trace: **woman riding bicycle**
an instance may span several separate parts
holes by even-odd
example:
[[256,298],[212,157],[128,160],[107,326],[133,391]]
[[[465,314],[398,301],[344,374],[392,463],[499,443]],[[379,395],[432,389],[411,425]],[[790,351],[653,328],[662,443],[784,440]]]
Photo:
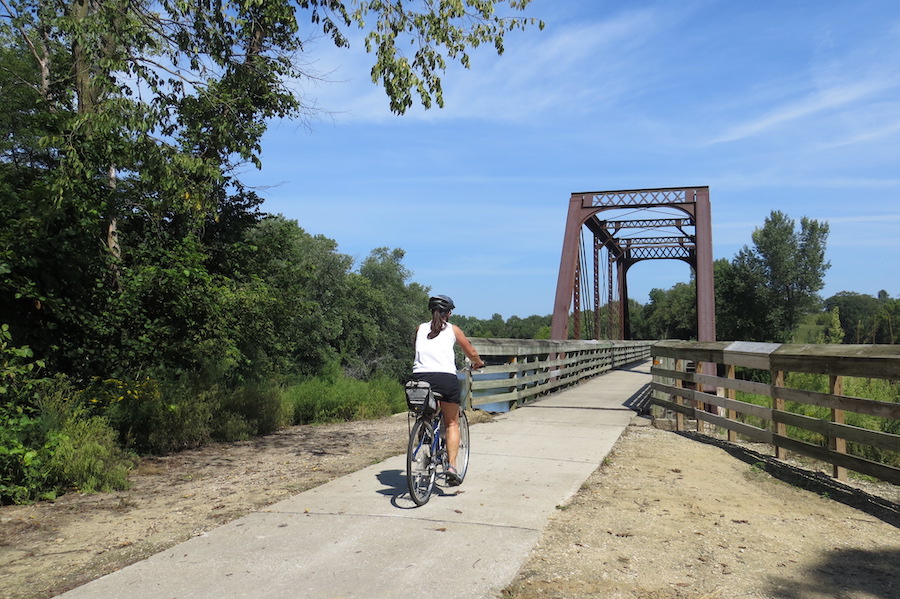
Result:
[[449,466],[446,479],[450,485],[459,485],[461,480],[456,468],[456,461],[460,439],[459,426],[460,391],[455,358],[454,347],[457,342],[472,363],[472,367],[476,369],[483,367],[484,362],[460,328],[447,322],[455,306],[452,300],[446,295],[440,295],[429,298],[429,309],[433,315],[431,321],[422,324],[417,328],[413,372],[415,379],[427,381],[435,392],[441,394],[440,408],[446,427],[446,438]]

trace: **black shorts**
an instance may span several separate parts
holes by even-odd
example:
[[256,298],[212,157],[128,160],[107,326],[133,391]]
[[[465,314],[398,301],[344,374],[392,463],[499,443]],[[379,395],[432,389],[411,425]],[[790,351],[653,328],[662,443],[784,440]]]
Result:
[[415,380],[427,381],[431,386],[434,391],[442,395],[441,401],[451,403],[460,404],[460,387],[458,378],[455,374],[443,373],[429,372],[427,373],[414,373],[411,377]]

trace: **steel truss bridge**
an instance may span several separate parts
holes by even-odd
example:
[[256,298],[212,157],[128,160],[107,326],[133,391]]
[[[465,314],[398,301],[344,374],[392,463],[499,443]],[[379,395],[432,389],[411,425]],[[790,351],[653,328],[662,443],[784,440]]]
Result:
[[[696,278],[698,341],[715,341],[715,329],[711,217],[708,186],[648,189],[573,193],[570,199],[554,306],[551,339],[568,339],[570,310],[574,318],[573,337],[579,339],[587,332],[595,339],[601,339],[601,290],[605,291],[608,323],[605,339],[632,339],[628,306],[627,274],[632,265],[645,260],[675,259],[689,263]],[[582,331],[584,311],[591,311],[593,331]],[[603,220],[600,216],[611,211],[625,218]],[[593,305],[585,305],[585,299],[593,299]]]

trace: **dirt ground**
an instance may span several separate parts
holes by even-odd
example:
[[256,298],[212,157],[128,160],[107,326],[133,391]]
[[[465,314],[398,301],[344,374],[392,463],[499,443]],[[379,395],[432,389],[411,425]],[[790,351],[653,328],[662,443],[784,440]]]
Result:
[[515,581],[502,593],[506,598],[703,599],[899,599],[900,590],[900,486],[854,482],[848,487],[821,473],[778,461],[763,453],[765,446],[734,445],[691,433],[673,433],[640,425],[628,427],[603,465],[584,483],[579,493],[559,511]]
[[[740,447],[642,426],[629,427],[605,462],[568,504],[562,505],[517,578],[501,595],[506,598],[720,598],[804,598],[896,599],[900,594],[900,487],[858,483],[853,488],[776,461],[751,447]],[[98,495],[66,495],[54,502],[0,508],[0,598],[48,598],[281,499],[405,451],[407,424],[405,414],[380,420],[331,425],[294,427],[251,442],[212,446],[167,457],[144,460],[131,477],[132,487],[127,491]]]

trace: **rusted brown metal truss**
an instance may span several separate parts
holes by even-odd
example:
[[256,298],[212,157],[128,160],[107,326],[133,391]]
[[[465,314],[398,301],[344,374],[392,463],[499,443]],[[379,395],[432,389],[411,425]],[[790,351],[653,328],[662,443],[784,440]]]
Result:
[[[617,331],[618,338],[631,339],[628,304],[627,273],[631,266],[643,260],[676,259],[688,263],[694,271],[697,287],[698,341],[715,341],[715,327],[711,219],[708,187],[686,187],[634,190],[572,193],[570,200],[550,336],[555,339],[567,339],[569,330],[569,307],[573,308],[575,338],[581,338],[581,325],[583,265],[579,252],[583,230],[587,229],[593,237],[594,338],[599,338],[600,289],[601,274],[599,260],[601,249],[607,250],[607,304],[610,320],[610,331]],[[603,211],[624,209],[652,213],[660,209],[684,212],[685,218],[630,218],[626,220],[601,220],[597,215]],[[618,290],[618,310],[613,310],[614,290]],[[647,236],[644,231],[662,231],[658,236]],[[632,230],[640,230],[639,236],[628,236]]]

